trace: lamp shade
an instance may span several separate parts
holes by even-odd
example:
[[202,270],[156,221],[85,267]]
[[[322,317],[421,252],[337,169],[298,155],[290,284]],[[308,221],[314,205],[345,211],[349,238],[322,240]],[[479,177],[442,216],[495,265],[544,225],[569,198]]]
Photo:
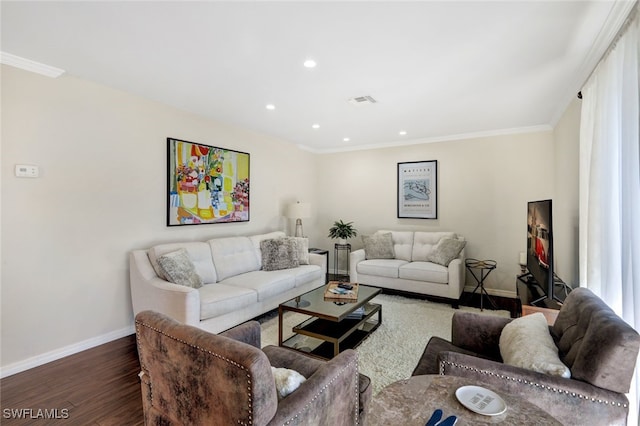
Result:
[[287,211],[287,217],[292,219],[305,218],[311,217],[311,207],[309,203],[305,203],[297,202],[297,203],[289,205]]

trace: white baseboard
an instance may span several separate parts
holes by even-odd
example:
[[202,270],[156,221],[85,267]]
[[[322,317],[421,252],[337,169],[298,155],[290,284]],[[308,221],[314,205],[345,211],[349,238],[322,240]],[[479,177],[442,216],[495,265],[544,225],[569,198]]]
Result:
[[[485,289],[489,295],[501,297],[512,298],[518,298],[516,291],[511,291],[498,289],[494,289],[485,287]],[[473,292],[477,285],[468,285],[464,287],[464,291],[469,293]],[[475,292],[479,294],[480,289]]]
[[135,329],[133,325],[89,339],[32,357],[4,366],[0,367],[0,378],[4,378],[27,370],[80,352],[100,345],[135,333]]

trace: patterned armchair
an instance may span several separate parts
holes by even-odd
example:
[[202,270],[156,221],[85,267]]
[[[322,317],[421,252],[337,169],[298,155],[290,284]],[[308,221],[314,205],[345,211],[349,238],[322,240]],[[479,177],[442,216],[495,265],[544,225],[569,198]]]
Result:
[[586,288],[573,289],[566,299],[550,332],[557,347],[560,358],[571,371],[571,379],[551,376],[502,363],[499,347],[499,339],[503,328],[511,319],[458,312],[454,314],[452,325],[452,342],[434,336],[429,342],[412,375],[434,374],[452,375],[477,379],[482,381],[495,391],[516,395],[542,408],[564,424],[571,425],[599,424],[608,425],[625,425],[628,413],[628,400],[625,395],[629,390],[640,347],[640,335],[617,315],[599,298]]
[[[212,334],[198,328],[182,324],[162,314],[151,311],[143,311],[136,316],[136,335],[141,368],[141,380],[145,425],[233,425],[358,425],[364,423],[364,415],[371,396],[370,379],[358,373],[357,353],[349,349],[329,361],[321,361],[285,348],[270,346],[260,349],[260,325],[254,321],[243,324],[219,335]],[[295,369],[307,379],[298,389],[283,399],[278,400],[271,366]]]

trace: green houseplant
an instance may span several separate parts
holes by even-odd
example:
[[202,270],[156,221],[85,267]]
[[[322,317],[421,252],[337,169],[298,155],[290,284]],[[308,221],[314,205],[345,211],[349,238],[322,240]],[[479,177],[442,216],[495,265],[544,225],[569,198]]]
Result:
[[355,229],[352,222],[345,223],[341,220],[334,222],[333,226],[329,230],[328,237],[334,239],[339,239],[339,244],[345,244],[347,239],[357,236],[357,229]]

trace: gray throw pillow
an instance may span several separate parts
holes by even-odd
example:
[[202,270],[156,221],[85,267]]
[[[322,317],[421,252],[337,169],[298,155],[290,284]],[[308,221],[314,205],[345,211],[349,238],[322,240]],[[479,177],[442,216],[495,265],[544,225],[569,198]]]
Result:
[[376,234],[369,236],[364,235],[362,237],[366,259],[395,259],[395,253],[391,233],[382,233],[380,234]]
[[443,238],[439,240],[439,241],[426,256],[426,260],[438,264],[445,266],[448,266],[453,259],[457,258],[462,250],[466,246],[466,241],[462,241],[457,239]]
[[184,249],[179,249],[179,250],[162,255],[157,259],[159,267],[169,282],[194,288],[198,288],[202,287],[202,279],[197,273],[194,265],[190,259],[186,250]]
[[262,269],[266,271],[272,271],[293,268],[297,267],[299,265],[297,244],[292,238],[279,238],[277,239],[268,239],[260,242],[260,247],[262,255]]
[[304,237],[286,237],[294,241],[296,248],[298,257],[298,261],[299,265],[309,265],[309,250],[308,252],[309,245],[308,238]]

